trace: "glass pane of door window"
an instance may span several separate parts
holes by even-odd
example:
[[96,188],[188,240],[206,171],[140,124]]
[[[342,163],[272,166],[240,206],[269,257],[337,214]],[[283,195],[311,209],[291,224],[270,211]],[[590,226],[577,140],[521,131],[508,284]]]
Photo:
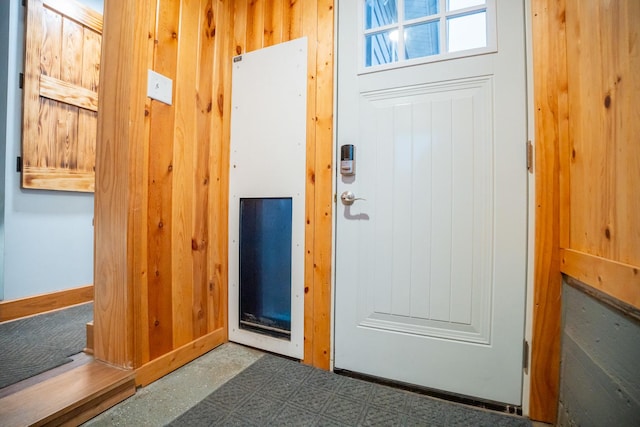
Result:
[[396,0],[365,0],[365,29],[372,29],[396,23],[398,22],[398,17]]
[[484,0],[447,0],[447,10],[450,11],[457,10],[461,9],[476,6],[483,5],[487,2]]
[[389,31],[365,35],[365,66],[368,67],[390,63],[398,61],[397,41],[398,35],[398,29]]
[[481,12],[447,19],[447,43],[449,52],[454,52],[485,47],[487,46],[486,21],[486,12]]
[[494,45],[496,29],[487,27],[492,21],[491,17],[495,15],[495,2],[486,0],[358,0],[365,13],[361,36],[361,47],[364,51],[361,57],[366,68],[392,64],[402,65],[402,61],[415,60],[411,63],[428,62],[442,58],[460,57],[466,51],[473,50],[472,55],[496,49]]
[[440,53],[439,32],[439,20],[426,23],[405,27],[405,40],[404,38],[406,59],[410,59],[424,57],[438,54]]
[[439,12],[438,8],[439,0],[404,0],[404,20],[410,20],[418,18],[425,17],[435,14]]

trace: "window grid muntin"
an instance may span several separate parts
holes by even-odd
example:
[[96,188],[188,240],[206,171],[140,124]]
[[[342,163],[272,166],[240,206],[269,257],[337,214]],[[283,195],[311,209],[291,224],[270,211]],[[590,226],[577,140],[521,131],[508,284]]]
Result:
[[[359,44],[361,48],[360,57],[360,66],[361,72],[375,71],[420,63],[430,62],[479,54],[496,51],[495,0],[486,0],[482,4],[454,10],[448,10],[449,4],[448,0],[439,0],[438,7],[439,12],[429,15],[405,21],[404,0],[396,0],[397,23],[390,24],[369,29],[364,29],[365,25],[364,18],[367,0],[362,1],[360,11],[361,21],[360,30],[361,34]],[[448,21],[451,19],[485,12],[485,30],[486,46],[479,48],[449,52],[448,47]],[[405,27],[436,21],[440,21],[439,28],[438,53],[436,54],[407,59],[404,44],[404,37],[399,36],[404,33]],[[366,65],[367,54],[365,50],[367,37],[377,33],[390,32],[394,30],[398,31],[396,52],[397,60],[389,63],[370,65]]]

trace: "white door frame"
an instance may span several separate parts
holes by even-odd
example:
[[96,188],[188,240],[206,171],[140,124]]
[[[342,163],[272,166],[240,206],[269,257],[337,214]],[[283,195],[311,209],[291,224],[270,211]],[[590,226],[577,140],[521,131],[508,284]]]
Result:
[[[534,174],[529,174],[527,182],[528,194],[527,200],[528,204],[527,210],[528,214],[526,276],[525,325],[525,340],[530,344],[532,343],[533,319],[534,252],[535,220],[535,178]],[[336,224],[338,169],[336,161],[337,151],[337,144],[338,114],[333,114],[333,146],[334,172],[332,178],[332,187],[334,194],[334,202],[332,208],[332,231],[331,288],[330,357],[330,371],[334,370],[335,348],[335,293],[336,271]],[[524,0],[525,10],[525,39],[526,45],[525,60],[526,64],[527,130],[528,140],[535,146],[535,125],[534,120],[532,32],[531,0]],[[338,9],[337,4],[341,1],[354,1],[352,0],[335,0],[334,9],[334,57],[333,70],[334,74],[333,101],[333,112],[337,111],[338,94],[337,90],[339,77],[337,73],[338,67]],[[530,400],[530,379],[531,346],[529,344],[529,369],[523,371],[522,392],[522,408],[523,416],[529,416]],[[533,165],[536,158],[532,157]]]

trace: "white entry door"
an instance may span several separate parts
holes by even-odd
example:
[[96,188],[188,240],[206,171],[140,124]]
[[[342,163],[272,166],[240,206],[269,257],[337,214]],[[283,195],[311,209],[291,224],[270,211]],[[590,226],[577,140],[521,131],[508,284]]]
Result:
[[338,2],[338,165],[342,145],[354,144],[355,175],[338,175],[336,223],[335,367],[383,378],[512,405],[521,405],[527,234],[526,98],[524,8],[522,0],[354,0]]

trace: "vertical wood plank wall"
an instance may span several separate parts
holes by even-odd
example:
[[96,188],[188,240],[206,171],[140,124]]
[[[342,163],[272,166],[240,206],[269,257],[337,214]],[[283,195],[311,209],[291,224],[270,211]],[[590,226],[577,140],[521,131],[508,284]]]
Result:
[[102,22],[102,15],[75,1],[45,0],[29,0],[27,10],[22,152],[22,184],[23,188],[90,192],[94,191],[94,175],[97,116],[97,95],[100,65]]
[[[106,3],[102,79],[99,126],[96,174],[95,357],[123,367],[137,369],[137,383],[148,383],[227,340],[227,237],[228,169],[232,56],[304,36],[309,40],[307,131],[307,178],[305,284],[305,363],[328,369],[330,357],[330,310],[333,114],[333,0],[306,2],[295,0],[134,0]],[[152,69],[174,80],[173,102],[171,106],[146,98],[146,69]]]
[[640,114],[636,101],[640,93],[640,25],[640,3],[635,0],[604,1],[556,0],[533,0],[534,95],[536,130],[536,211],[534,309],[531,385],[531,419],[554,423],[556,420],[559,380],[562,272],[631,305],[640,308],[640,217],[637,213],[640,207],[637,185],[640,180]]
[[638,191],[640,180],[640,111],[637,106],[640,93],[640,4],[637,0],[593,1],[566,0],[566,10],[568,105],[568,141],[563,141],[561,162],[567,173],[560,186],[561,204],[561,268],[563,272],[632,306],[640,308],[640,199]]
[[234,0],[234,54],[240,54],[301,37],[307,37],[309,42],[307,104],[307,165],[305,251],[305,341],[304,362],[328,369],[330,357],[330,313],[332,205],[333,93],[333,0],[306,1],[286,0]]

